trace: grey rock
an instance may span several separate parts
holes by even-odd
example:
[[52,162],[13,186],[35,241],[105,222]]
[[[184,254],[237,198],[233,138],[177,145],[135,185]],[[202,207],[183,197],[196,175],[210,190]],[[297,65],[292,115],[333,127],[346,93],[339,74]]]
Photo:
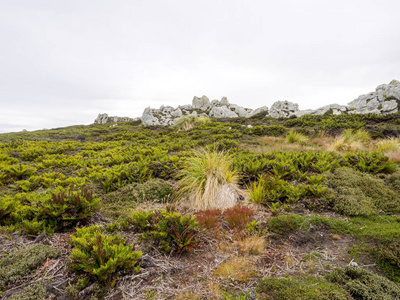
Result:
[[370,113],[383,114],[394,113],[398,111],[398,105],[400,102],[400,82],[396,80],[392,80],[389,84],[383,84],[378,86],[375,91],[364,95],[359,96],[358,98],[348,103],[349,107],[348,113],[353,114],[363,114]]
[[198,109],[205,111],[211,108],[211,104],[209,100],[206,96],[203,95],[201,98],[195,96],[192,101],[192,104],[193,108]]
[[222,97],[219,104],[222,106],[229,106],[229,102],[227,98],[228,97]]
[[128,117],[124,117],[108,116],[109,115],[105,113],[103,114],[99,114],[97,118],[95,119],[94,124],[103,124],[111,122],[126,122],[134,120],[134,119]]
[[277,101],[272,105],[268,115],[274,118],[285,118],[290,117],[290,116],[295,114],[295,112],[299,111],[298,104],[293,103],[288,101]]
[[141,118],[142,123],[144,126],[159,125],[160,125],[160,121],[159,120],[155,115],[158,115],[159,111],[160,110],[154,109],[149,108],[151,107],[147,107],[144,111]]
[[244,117],[248,115],[252,110],[251,109],[247,109],[238,105],[232,104],[228,106],[229,109],[233,111],[240,117]]
[[251,111],[244,117],[249,118],[257,114],[264,112],[267,114],[268,112],[268,108],[267,106],[264,106],[260,107],[252,111]]
[[238,116],[236,113],[231,110],[226,106],[221,106],[223,107],[213,107],[210,112],[209,115],[210,117],[221,118],[237,118]]
[[182,110],[179,108],[178,108],[174,110],[170,113],[172,117],[177,118],[178,118],[183,115]]

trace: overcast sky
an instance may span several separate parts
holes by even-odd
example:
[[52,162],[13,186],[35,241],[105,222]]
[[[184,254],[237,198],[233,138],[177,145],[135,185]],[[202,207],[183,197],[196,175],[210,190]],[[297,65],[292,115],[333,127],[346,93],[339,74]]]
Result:
[[400,78],[400,0],[334,0],[295,0],[266,1],[204,0],[200,1],[150,0],[0,0],[0,132],[41,129],[92,123],[99,113],[121,116],[139,117],[147,106],[157,108],[164,104],[174,106],[191,104],[193,96],[207,95],[211,100],[226,96],[231,103],[253,108],[265,105],[269,107],[277,100],[287,100],[298,103],[301,109],[316,108],[333,103],[346,104],[360,95],[373,91],[377,85]]

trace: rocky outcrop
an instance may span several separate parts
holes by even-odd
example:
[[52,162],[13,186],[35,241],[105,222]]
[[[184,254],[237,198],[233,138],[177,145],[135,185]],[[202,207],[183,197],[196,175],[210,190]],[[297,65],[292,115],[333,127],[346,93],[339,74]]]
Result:
[[[141,120],[144,126],[157,125],[165,126],[173,124],[180,116],[191,114],[197,116],[221,118],[231,118],[244,117],[249,118],[261,113],[274,118],[287,118],[293,116],[300,117],[308,114],[313,115],[318,115],[331,114],[338,115],[343,113],[350,114],[364,114],[368,113],[385,114],[395,113],[399,111],[400,99],[400,81],[394,80],[387,84],[379,85],[374,92],[361,96],[347,104],[349,106],[335,104],[327,105],[317,109],[299,110],[298,104],[287,101],[278,101],[273,104],[269,110],[267,106],[260,107],[254,110],[229,103],[228,99],[224,97],[220,100],[214,100],[210,101],[208,97],[204,96],[200,97],[195,96],[192,101],[192,105],[183,105],[176,108],[169,106],[162,106],[158,109],[154,109],[149,107],[145,109],[142,115]],[[99,114],[95,121],[96,124],[101,124],[109,122],[118,122],[135,120],[130,118],[110,117],[106,114]]]
[[103,114],[99,114],[97,118],[95,119],[94,124],[102,124],[112,122],[126,122],[135,120],[135,119],[127,117],[124,117],[108,116],[107,112]]
[[293,115],[298,111],[299,111],[298,104],[293,103],[288,101],[277,101],[272,105],[270,110],[269,111],[269,116],[273,117],[274,118],[287,118]]
[[221,118],[237,118],[238,116],[235,112],[231,110],[226,106],[222,106],[220,107],[213,107],[210,112],[209,115],[210,117]]
[[368,113],[385,114],[395,113],[398,112],[398,106],[400,103],[400,82],[396,80],[392,80],[389,84],[383,84],[378,86],[375,91],[368,94],[359,96],[358,98],[348,103],[349,109],[348,113],[353,114],[364,114]]

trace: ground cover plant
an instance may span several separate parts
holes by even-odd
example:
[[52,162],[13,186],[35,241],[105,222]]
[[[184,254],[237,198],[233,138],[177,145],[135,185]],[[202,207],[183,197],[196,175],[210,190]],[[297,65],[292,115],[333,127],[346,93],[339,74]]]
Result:
[[397,299],[400,280],[400,201],[400,181],[398,135],[400,131],[399,114],[383,116],[367,115],[328,115],[283,119],[266,118],[261,114],[248,119],[244,118],[219,120],[185,116],[172,127],[144,127],[136,122],[80,126],[0,135],[0,291],[4,297],[12,299],[73,298],[86,299],[306,299],[352,299]]

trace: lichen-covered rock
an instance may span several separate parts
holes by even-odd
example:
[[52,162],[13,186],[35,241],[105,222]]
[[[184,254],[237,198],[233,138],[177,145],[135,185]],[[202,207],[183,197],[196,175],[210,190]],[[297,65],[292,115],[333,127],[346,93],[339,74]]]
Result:
[[368,113],[385,114],[394,113],[398,112],[398,106],[400,103],[400,82],[396,80],[392,80],[389,84],[383,84],[378,86],[375,91],[368,94],[359,96],[358,98],[348,103],[349,107],[349,113],[354,114],[364,114]]
[[267,115],[268,113],[268,108],[267,106],[263,106],[261,107],[260,107],[256,109],[249,112],[244,116],[247,118],[249,118],[260,113],[265,112]]
[[134,119],[127,117],[108,116],[107,112],[103,114],[99,114],[97,118],[95,119],[94,124],[103,124],[111,122],[124,122],[133,121]]
[[160,121],[159,120],[156,116],[158,115],[158,110],[156,109],[152,109],[149,107],[147,107],[144,111],[141,118],[142,124],[145,126],[149,126],[160,125]]
[[205,111],[211,108],[211,104],[209,98],[203,95],[201,98],[195,96],[192,101],[192,107],[196,109],[199,109]]
[[240,117],[246,117],[251,111],[252,113],[252,109],[248,109],[240,106],[238,105],[232,104],[228,106],[229,109],[233,111]]
[[288,101],[277,101],[272,105],[270,110],[269,111],[269,116],[273,117],[274,118],[285,118],[290,117],[290,116],[295,114],[295,112],[299,111],[298,104],[293,103]]
[[237,118],[238,116],[236,113],[231,110],[226,106],[221,106],[223,107],[213,107],[210,112],[209,115],[210,117],[221,118]]

